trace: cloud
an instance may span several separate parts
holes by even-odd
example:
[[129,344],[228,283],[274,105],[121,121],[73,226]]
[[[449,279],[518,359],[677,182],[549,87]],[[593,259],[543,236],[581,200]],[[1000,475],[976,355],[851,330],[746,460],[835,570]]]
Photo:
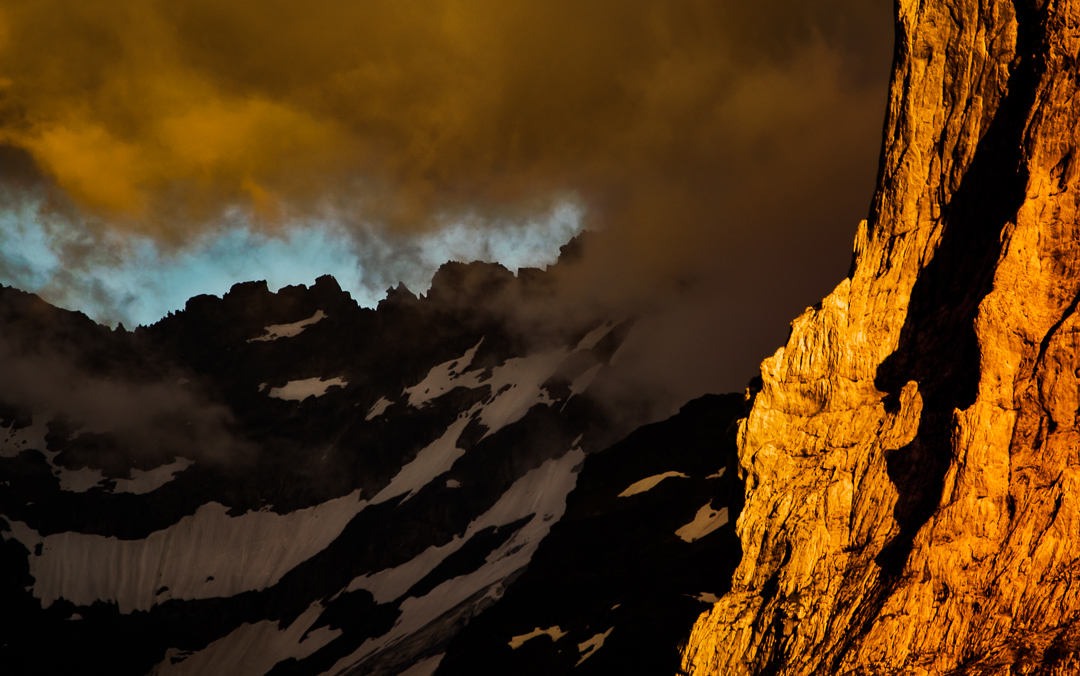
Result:
[[609,202],[643,181],[711,170],[728,155],[769,153],[776,126],[805,120],[819,98],[842,84],[821,81],[820,52],[845,53],[868,13],[861,2],[772,2],[752,11],[732,2],[605,0],[588,3],[554,0],[508,3],[489,0],[410,2],[323,2],[311,6],[288,2],[181,2],[40,0],[8,6],[0,17],[4,141],[28,151],[42,171],[86,209],[138,216],[125,224],[181,238],[200,222],[183,219],[226,204],[242,203],[268,215],[282,202],[335,199],[365,210],[370,219],[415,228],[450,210],[526,208],[562,189],[583,191],[591,201]]
[[332,213],[359,248],[377,251],[373,227],[391,244],[382,266],[369,266],[364,273],[391,279],[414,254],[420,236],[468,222],[472,233],[535,220],[566,203],[577,205],[594,237],[581,267],[566,281],[567,299],[583,295],[650,308],[682,323],[707,312],[708,322],[655,333],[653,344],[670,355],[683,334],[714,331],[729,366],[700,362],[695,370],[725,388],[746,377],[720,375],[734,363],[749,366],[781,341],[786,321],[826,292],[847,271],[847,242],[869,206],[879,145],[893,35],[887,0],[772,0],[768,2],[613,0],[451,0],[294,3],[284,1],[36,0],[6,5],[0,12],[0,140],[33,160],[13,175],[47,193],[49,206],[76,229],[139,234],[164,249],[191,247],[222,226],[222,214],[240,209],[252,228],[271,236]]

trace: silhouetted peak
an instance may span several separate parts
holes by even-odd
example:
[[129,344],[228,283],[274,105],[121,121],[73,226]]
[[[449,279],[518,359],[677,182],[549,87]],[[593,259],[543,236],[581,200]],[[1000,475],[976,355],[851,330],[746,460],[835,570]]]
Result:
[[336,279],[331,274],[325,274],[316,279],[312,289],[324,293],[342,293],[342,289]]
[[378,308],[391,307],[396,307],[405,304],[416,303],[419,299],[403,282],[399,282],[397,286],[388,288],[386,294],[386,298],[379,302]]
[[434,276],[427,297],[436,302],[457,305],[465,302],[474,303],[489,300],[515,281],[513,273],[500,264],[475,261],[470,263],[450,262],[441,266]]
[[581,232],[560,248],[559,263],[574,263],[581,259],[584,255],[584,243],[588,236],[586,232]]

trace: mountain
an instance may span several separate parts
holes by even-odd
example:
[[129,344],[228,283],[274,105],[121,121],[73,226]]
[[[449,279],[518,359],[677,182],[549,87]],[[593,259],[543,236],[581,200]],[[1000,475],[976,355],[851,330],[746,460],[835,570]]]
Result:
[[790,338],[761,368],[763,385],[739,434],[739,458],[746,482],[746,500],[738,531],[743,553],[729,594],[698,622],[684,652],[683,669],[691,674],[1080,674],[1080,534],[1078,472],[1080,240],[1078,172],[1080,1],[898,2],[896,53],[878,187],[870,218],[859,227],[852,272],[828,297],[793,322]]
[[788,342],[766,361],[745,395],[714,395],[691,402],[670,419],[638,427],[633,398],[615,400],[617,352],[633,320],[583,310],[559,316],[546,274],[477,264],[444,266],[426,298],[396,288],[376,310],[361,310],[328,278],[271,294],[263,284],[240,284],[223,298],[201,297],[152,327],[112,331],[14,290],[0,289],[0,425],[2,662],[26,672],[289,674],[660,673],[809,676],[1074,674],[1080,672],[1080,453],[1080,221],[1080,84],[1080,0],[899,1],[897,41],[880,173],[870,217],[858,227],[850,276],[793,322]]
[[[743,395],[712,396],[690,403],[674,418],[633,430],[632,398],[597,398],[633,320],[586,312],[554,320],[542,313],[551,274],[527,269],[514,276],[498,265],[450,263],[441,268],[425,298],[398,286],[375,310],[361,308],[329,277],[271,294],[264,283],[237,284],[223,297],[201,296],[151,327],[114,331],[13,288],[0,288],[0,552],[1,662],[18,673],[201,674],[237,675],[495,673],[606,673],[630,663],[667,673],[678,667],[678,648],[698,615],[725,590],[740,553],[733,529],[743,492],[735,470],[734,422],[747,408]],[[536,306],[534,322],[521,309]]]

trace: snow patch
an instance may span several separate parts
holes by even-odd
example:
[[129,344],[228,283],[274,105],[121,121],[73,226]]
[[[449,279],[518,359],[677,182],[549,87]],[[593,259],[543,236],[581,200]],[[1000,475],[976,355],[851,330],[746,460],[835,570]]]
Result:
[[578,645],[578,649],[582,656],[574,666],[578,666],[598,651],[603,645],[606,639],[611,633],[614,627],[610,627],[606,632],[596,634],[586,641]]
[[381,397],[373,406],[366,415],[365,420],[370,421],[376,417],[381,416],[392,403],[384,397]]
[[275,325],[264,327],[265,335],[249,339],[247,343],[271,341],[281,338],[293,337],[299,334],[308,326],[317,323],[326,317],[322,310],[318,310],[312,317],[291,324]]
[[704,477],[707,479],[718,479],[723,477],[726,471],[726,467],[724,468],[720,468],[720,470],[714,474]]
[[62,491],[78,493],[85,492],[99,485],[105,479],[102,470],[88,467],[72,470],[56,464],[54,459],[59,455],[59,451],[51,451],[44,448],[41,449],[59,482],[59,486]]
[[726,506],[718,510],[712,510],[710,503],[706,503],[697,513],[694,520],[677,530],[675,534],[686,542],[692,542],[702,538],[728,523],[728,510]]
[[459,416],[457,420],[451,424],[442,436],[420,451],[412,461],[401,468],[388,485],[371,499],[371,504],[379,504],[407,492],[406,501],[436,477],[450,470],[454,462],[464,454],[465,450],[458,447],[457,442],[471,418],[467,416]]
[[541,386],[556,370],[570,353],[566,348],[509,360],[491,370],[490,376],[481,382],[482,371],[463,371],[471,363],[480,342],[460,358],[434,367],[420,383],[403,391],[409,396],[409,404],[415,407],[421,407],[431,400],[457,387],[476,388],[483,386],[490,386],[492,394],[480,408],[480,420],[488,429],[485,438],[498,430],[521,419],[529,409],[538,404],[552,405],[553,401]]
[[458,480],[450,479],[446,483],[446,488],[459,488],[461,484]]
[[[49,450],[45,440],[48,429],[46,422],[36,422],[30,426],[16,430],[11,427],[0,427],[0,457],[14,457],[25,450],[38,450],[44,455],[52,470],[53,475],[57,477],[61,490],[78,493],[85,492],[96,486],[105,479],[101,470],[87,467],[73,470],[57,465],[54,461],[59,452]],[[45,416],[39,414],[34,416],[36,421],[45,420]]]
[[602,339],[608,334],[615,324],[613,320],[609,320],[597,328],[591,331],[579,342],[574,351],[590,350]]
[[[36,423],[28,427],[17,430],[0,426],[0,457],[14,457],[24,450],[33,449],[42,452],[59,482],[60,490],[77,493],[85,492],[99,485],[106,480],[101,470],[88,467],[72,470],[56,464],[55,459],[59,452],[48,450],[45,439],[48,429],[46,423]],[[175,475],[194,463],[190,459],[180,458],[173,463],[146,471],[135,469],[131,470],[131,479],[116,479],[115,493],[128,493],[141,494],[150,492],[172,480]],[[36,419],[45,419],[43,415],[37,415]]]
[[445,652],[438,655],[425,659],[415,664],[405,671],[400,673],[398,676],[432,676],[445,656]]
[[55,467],[54,473],[60,481],[60,490],[78,493],[85,492],[96,486],[105,479],[101,470],[93,469],[88,467],[72,470],[61,467]]
[[318,377],[291,381],[281,388],[271,388],[269,394],[270,398],[278,398],[284,400],[302,401],[310,396],[319,397],[325,394],[329,387],[345,387],[348,383],[339,377],[324,380]]
[[511,648],[515,650],[529,640],[544,635],[549,636],[553,641],[558,641],[561,637],[567,634],[561,630],[559,626],[555,626],[544,629],[538,627],[531,632],[518,636],[512,637],[508,644]]
[[[476,532],[492,526],[503,526],[533,514],[543,518],[534,518],[512,536],[499,551],[511,548],[509,544],[545,536],[553,522],[560,518],[565,510],[565,497],[576,484],[577,477],[572,468],[585,457],[581,450],[573,450],[558,459],[552,459],[518,479],[490,509],[471,523],[462,537],[456,537],[445,545],[430,547],[413,559],[399,566],[356,578],[350,584],[346,591],[365,589],[372,593],[377,603],[388,603],[397,599],[432,570],[448,556],[462,547]],[[497,553],[489,555],[488,560]]]
[[155,676],[200,676],[204,674],[228,674],[232,676],[262,676],[271,670],[277,663],[290,658],[301,660],[313,654],[342,634],[341,630],[324,627],[308,632],[321,613],[321,606],[315,603],[287,627],[282,627],[278,621],[265,620],[254,623],[244,623],[227,635],[211,643],[205,648],[194,653],[173,648],[167,651],[164,659],[150,672]]
[[489,401],[484,402],[480,414],[480,422],[488,428],[483,439],[507,425],[517,422],[535,405],[542,404],[550,406],[553,402],[541,385],[550,378],[569,354],[565,347],[551,352],[534,354],[527,357],[507,360],[503,365],[494,369],[490,378],[482,384],[490,385],[493,396]]
[[651,489],[667,478],[675,477],[688,478],[684,473],[674,471],[671,471],[660,474],[654,475],[638,481],[632,484],[616,497],[627,497],[647,491]]
[[24,450],[33,449],[45,451],[46,447],[45,436],[49,430],[44,423],[36,422],[30,426],[19,429],[14,429],[14,423],[8,427],[0,427],[0,458],[6,458],[15,457]]
[[[188,600],[232,596],[245,591],[265,589],[277,583],[285,573],[328,546],[340,534],[350,520],[366,506],[357,492],[282,516],[272,512],[249,512],[237,517],[228,516],[228,508],[212,501],[168,528],[153,532],[146,539],[128,540],[74,532],[66,532],[43,536],[20,521],[8,520],[12,531],[3,533],[4,539],[14,538],[31,550],[41,543],[42,555],[29,557],[30,573],[35,580],[32,591],[45,609],[61,597],[79,606],[87,606],[98,600],[118,603],[121,614],[146,609],[169,599]],[[158,596],[154,593],[163,586],[169,589]]]
[[693,595],[687,595],[694,599],[705,603],[714,604],[720,599],[715,594],[707,592],[703,592],[695,596]]
[[[404,389],[403,394],[409,394],[409,405],[419,408],[429,401],[459,386],[474,388],[478,386],[477,380],[479,373],[473,373],[467,378],[462,377],[466,369],[470,366],[475,355],[483,340],[483,337],[475,346],[465,352],[460,358],[448,361],[433,367],[422,381],[413,387]],[[459,384],[459,380],[465,380]]]
[[485,565],[473,572],[444,582],[421,598],[409,597],[399,604],[401,614],[392,629],[382,636],[368,639],[357,651],[339,661],[330,672],[335,673],[348,668],[416,633],[470,598],[488,590],[478,604],[501,595],[501,581],[528,564],[541,541],[565,512],[566,497],[576,485],[577,475],[574,470],[584,459],[585,453],[576,448],[557,459],[551,459],[517,480],[488,511],[470,524],[463,537],[456,537],[445,545],[429,548],[413,559],[397,567],[354,578],[347,590],[368,589],[378,603],[388,603],[398,599],[451,554],[458,550],[477,532],[487,527],[507,525],[532,514],[536,516],[517,531],[500,547],[487,556]]
[[115,479],[116,485],[112,492],[117,493],[147,494],[173,480],[176,474],[182,472],[195,463],[191,460],[186,458],[177,458],[174,462],[149,470],[131,469],[129,479]]
[[604,365],[600,363],[587,370],[576,378],[570,385],[571,396],[583,393],[592,383]]

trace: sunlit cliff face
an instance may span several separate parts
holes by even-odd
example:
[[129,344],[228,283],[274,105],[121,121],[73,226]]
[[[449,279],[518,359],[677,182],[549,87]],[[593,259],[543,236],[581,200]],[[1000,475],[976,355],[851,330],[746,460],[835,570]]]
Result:
[[[811,288],[780,305],[773,329],[828,289],[847,269],[846,242],[869,203],[892,36],[887,2],[775,0],[764,6],[733,2],[543,1],[325,2],[310,6],[287,2],[177,2],[41,0],[0,7],[0,140],[23,164],[4,173],[7,194],[27,181],[43,192],[53,239],[73,229],[87,234],[82,246],[66,246],[61,256],[75,268],[139,235],[163,250],[183,249],[243,217],[244,226],[272,236],[328,219],[345,242],[370,250],[372,228],[389,235],[390,248],[467,220],[477,234],[544,219],[568,205],[581,215],[579,226],[604,233],[591,244],[574,288],[592,295],[638,299],[697,286],[754,314],[775,304],[793,274]],[[546,235],[549,252],[563,244],[570,231],[554,227]],[[361,266],[377,268],[381,258],[358,255]]]

